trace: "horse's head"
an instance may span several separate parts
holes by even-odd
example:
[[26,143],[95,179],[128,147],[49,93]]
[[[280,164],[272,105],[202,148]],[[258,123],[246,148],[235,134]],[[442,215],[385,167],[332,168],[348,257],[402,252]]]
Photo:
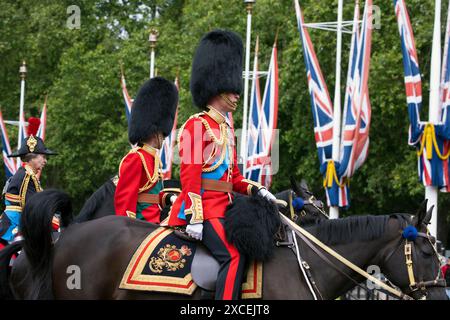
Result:
[[440,269],[440,262],[439,255],[436,249],[436,239],[430,235],[427,226],[430,222],[433,208],[426,210],[426,201],[425,201],[414,218],[406,218],[389,219],[389,226],[390,232],[393,236],[391,244],[384,249],[382,254],[384,255],[382,270],[389,280],[402,290],[402,292],[415,299],[447,300],[445,289],[445,281],[442,276]]
[[292,177],[291,179],[291,184],[292,188],[281,192],[275,195],[277,199],[283,200],[288,204],[287,207],[279,209],[281,212],[292,220],[297,224],[303,226],[315,224],[321,220],[328,219],[328,215],[324,212],[324,205],[321,200],[317,200],[313,193],[309,189],[304,179],[299,185]]

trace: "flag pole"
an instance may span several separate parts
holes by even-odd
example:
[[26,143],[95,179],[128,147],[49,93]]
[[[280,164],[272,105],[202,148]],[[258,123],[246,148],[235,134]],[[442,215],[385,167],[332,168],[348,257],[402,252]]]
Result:
[[19,123],[18,144],[18,149],[20,149],[23,140],[22,131],[25,125],[24,120],[24,105],[25,85],[25,81],[27,72],[26,63],[27,62],[23,61],[22,64],[19,69],[19,72],[21,80],[20,102],[19,117]]
[[[336,65],[336,72],[335,89],[333,109],[333,136],[332,155],[332,159],[335,163],[340,161],[341,128],[341,96],[340,92],[341,90],[340,86],[341,82],[341,67],[342,45],[342,33],[343,11],[343,0],[339,0],[338,5],[338,13],[337,36]],[[334,219],[339,217],[339,206],[330,206],[330,218]]]
[[[436,124],[441,120],[439,119],[440,113],[440,91],[441,57],[441,33],[440,29],[441,25],[441,21],[440,17],[441,13],[441,0],[435,0],[435,13],[432,50],[431,62],[430,85],[429,119],[429,123]],[[427,210],[434,206],[432,214],[430,229],[431,234],[436,237],[437,235],[437,217],[438,211],[437,207],[438,201],[438,190],[437,186],[425,186],[425,198],[428,199],[427,206]]]
[[[257,73],[258,65],[259,41],[259,35],[257,35],[256,38],[254,57],[253,70],[253,75],[251,91],[250,96],[250,114],[248,118],[248,120],[249,124],[252,119],[253,115],[253,105],[254,103],[256,86],[255,85],[256,81],[260,81],[258,79],[258,71]],[[243,168],[242,172],[243,176],[247,178],[247,172],[248,170],[247,165],[247,161],[243,164]],[[249,136],[246,135],[245,138],[246,142],[248,142]],[[248,149],[246,153],[245,151],[246,158],[248,154]],[[254,150],[251,150],[252,154]],[[259,91],[258,93],[258,98],[259,96]],[[259,182],[261,181],[256,181]]]
[[150,55],[150,78],[153,78],[154,76],[155,55],[155,49],[157,41],[158,33],[157,29],[153,28],[150,31],[149,37],[149,41],[151,50]]
[[253,6],[257,0],[244,0],[245,5],[246,3],[247,19],[246,44],[245,66],[244,81],[244,89],[243,112],[243,122],[242,126],[241,147],[240,152],[243,163],[243,171],[245,171],[246,164],[247,158],[247,144],[246,146],[247,138],[247,124],[248,102],[248,96],[249,76],[250,54],[251,28],[251,23]]

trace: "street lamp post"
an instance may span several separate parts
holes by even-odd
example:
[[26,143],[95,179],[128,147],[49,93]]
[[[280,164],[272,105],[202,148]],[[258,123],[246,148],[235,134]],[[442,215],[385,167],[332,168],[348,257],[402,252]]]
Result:
[[149,37],[149,41],[151,50],[150,55],[150,78],[153,78],[154,76],[154,65],[155,55],[155,51],[157,40],[157,38],[159,34],[157,30],[153,28],[150,31]]

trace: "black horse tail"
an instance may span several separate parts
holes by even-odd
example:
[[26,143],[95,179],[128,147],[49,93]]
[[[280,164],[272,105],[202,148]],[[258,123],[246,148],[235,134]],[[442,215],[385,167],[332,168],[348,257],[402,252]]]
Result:
[[114,195],[116,187],[112,180],[113,179],[109,179],[87,199],[81,210],[74,220],[75,223],[80,223],[84,222],[89,221],[95,218],[95,215],[101,205],[109,198],[114,198]]
[[3,248],[0,252],[0,300],[11,300],[15,298],[11,290],[9,282],[10,268],[9,266],[12,256],[22,249],[23,241],[17,241]]
[[50,299],[53,297],[52,290],[51,271],[52,251],[52,219],[54,214],[58,213],[62,216],[71,215],[72,211],[71,201],[68,195],[61,191],[49,189],[34,195],[28,199],[21,217],[21,231],[24,238],[23,248],[30,265],[30,274],[32,281],[30,296],[26,299]]

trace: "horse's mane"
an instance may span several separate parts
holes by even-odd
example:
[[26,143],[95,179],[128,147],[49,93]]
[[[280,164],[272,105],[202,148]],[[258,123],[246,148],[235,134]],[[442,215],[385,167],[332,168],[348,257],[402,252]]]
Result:
[[75,223],[79,223],[87,221],[92,219],[95,213],[98,208],[104,201],[105,197],[114,197],[115,190],[115,186],[111,179],[108,179],[103,185],[90,196],[83,206],[79,213],[74,220]]
[[353,241],[370,241],[379,238],[384,234],[389,218],[395,218],[399,220],[403,226],[406,222],[410,222],[410,218],[405,214],[393,214],[391,215],[381,215],[377,216],[373,215],[357,216],[351,216],[346,218],[326,220],[320,221],[314,228],[316,231],[316,236],[323,242],[330,245],[335,244],[344,244]]

